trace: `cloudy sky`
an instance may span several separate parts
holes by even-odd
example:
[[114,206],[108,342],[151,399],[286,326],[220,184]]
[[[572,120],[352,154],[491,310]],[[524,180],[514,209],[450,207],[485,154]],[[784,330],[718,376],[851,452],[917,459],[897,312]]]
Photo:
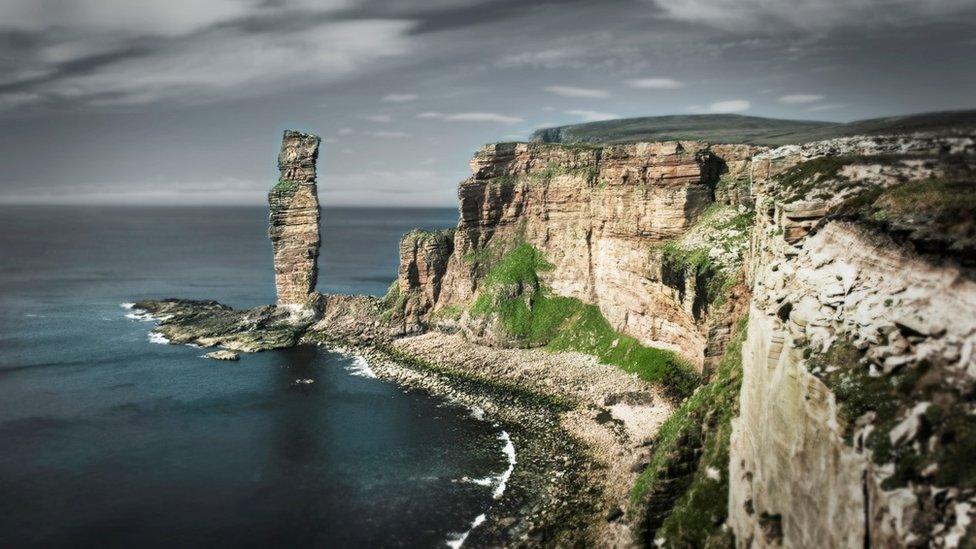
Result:
[[0,4],[0,202],[44,203],[261,204],[276,177],[275,157],[282,129],[297,127],[323,136],[319,190],[324,205],[455,205],[455,184],[468,175],[467,158],[484,142],[524,139],[537,127],[621,117],[683,113],[734,112],[752,115],[841,121],[914,112],[976,107],[976,4],[970,0],[609,0],[396,0],[3,0]]

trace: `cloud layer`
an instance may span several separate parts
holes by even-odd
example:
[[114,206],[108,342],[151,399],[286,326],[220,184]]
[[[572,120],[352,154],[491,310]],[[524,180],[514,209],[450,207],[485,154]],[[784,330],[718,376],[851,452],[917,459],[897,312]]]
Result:
[[0,102],[11,104],[37,102],[103,105],[135,105],[167,100],[202,102],[274,92],[285,81],[289,87],[332,82],[354,76],[377,61],[409,54],[413,46],[408,34],[414,25],[411,21],[386,19],[330,20],[329,16],[346,2],[315,3],[293,0],[275,9],[243,0],[218,0],[204,3],[181,1],[167,3],[144,0],[69,0],[57,1],[17,0],[0,8],[0,21],[17,32],[33,34],[17,56],[28,61],[29,67],[10,67],[11,60],[0,61],[0,92]]
[[610,94],[607,90],[576,87],[572,86],[549,86],[544,89],[551,93],[565,97],[584,98],[606,98],[610,96]]
[[642,78],[640,79],[632,79],[627,82],[630,87],[641,89],[656,89],[663,90],[678,89],[686,86],[683,82],[670,78]]
[[[469,175],[468,158],[483,142],[527,138],[535,128],[627,117],[683,113],[739,113],[757,116],[850,120],[930,110],[972,108],[976,90],[976,73],[970,70],[976,7],[971,1],[821,0],[789,4],[771,0],[536,0],[529,5],[521,0],[147,0],[7,0],[0,3],[0,127],[0,198],[35,193],[50,200],[87,193],[101,198],[124,181],[126,200],[159,198],[161,188],[180,189],[194,181],[194,192],[162,194],[196,204],[211,192],[215,201],[235,192],[259,203],[277,176],[272,158],[283,128],[300,128],[323,135],[322,174],[332,199],[369,204],[401,201],[412,189],[399,174],[431,161],[418,201],[454,206],[456,182]],[[355,171],[357,178],[329,179]]]
[[506,124],[512,124],[525,121],[520,117],[488,112],[471,112],[443,113],[432,111],[427,111],[416,115],[420,119],[429,119],[442,120],[450,122],[490,122]]
[[809,0],[798,2],[786,2],[779,0],[651,0],[668,17],[679,20],[707,24],[724,30],[736,32],[758,32],[764,34],[779,34],[801,32],[821,32],[841,28],[899,27],[916,24],[921,21],[947,21],[957,14],[973,10],[972,2],[968,0],[929,0],[914,2],[898,0]]

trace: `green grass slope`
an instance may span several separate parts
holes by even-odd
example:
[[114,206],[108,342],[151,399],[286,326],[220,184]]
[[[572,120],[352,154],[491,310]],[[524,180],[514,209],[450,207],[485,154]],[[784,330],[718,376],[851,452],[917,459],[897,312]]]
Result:
[[691,395],[700,380],[690,366],[673,352],[642,345],[637,339],[618,333],[595,305],[586,304],[577,299],[556,295],[542,283],[538,273],[552,270],[552,265],[545,260],[542,253],[525,242],[516,245],[494,264],[483,282],[479,297],[470,308],[470,314],[475,317],[496,317],[509,337],[535,347],[541,347],[554,351],[576,351],[596,356],[602,363],[615,365],[628,373],[635,373],[644,380],[659,385],[667,395],[679,400]]
[[728,114],[702,115],[682,115],[620,119],[539,129],[532,135],[532,141],[559,143],[622,143],[642,141],[699,140],[714,143],[742,143],[760,145],[796,144],[854,135],[872,135],[923,131],[940,132],[976,130],[976,110],[968,110],[917,114],[864,120],[847,123],[801,120],[790,120]]

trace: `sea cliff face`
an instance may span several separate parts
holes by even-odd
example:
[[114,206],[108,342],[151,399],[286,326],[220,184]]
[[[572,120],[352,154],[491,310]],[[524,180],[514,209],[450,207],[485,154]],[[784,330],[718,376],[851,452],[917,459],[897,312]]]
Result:
[[[637,539],[673,547],[707,542],[752,547],[876,546],[928,545],[954,547],[973,532],[976,486],[966,453],[976,450],[976,352],[976,219],[976,142],[969,134],[950,137],[918,134],[838,139],[776,149],[682,141],[599,147],[543,144],[495,144],[478,151],[471,163],[473,175],[459,186],[460,219],[455,233],[409,234],[402,246],[397,300],[389,300],[396,334],[428,330],[459,331],[469,340],[495,347],[525,346],[525,340],[510,337],[512,325],[478,312],[489,293],[493,304],[539,310],[546,296],[565,296],[596,306],[614,330],[651,347],[671,349],[696,366],[706,384],[673,415],[675,437],[660,440],[632,500]],[[523,245],[535,250],[533,276],[511,278],[499,290],[497,271]],[[727,506],[696,509],[695,496],[710,482],[723,483]],[[688,518],[705,516],[705,525]]]
[[[424,294],[425,306],[419,316],[421,323],[437,312],[465,306],[477,296],[481,281],[494,261],[521,241],[541,251],[554,268],[542,274],[542,280],[554,293],[596,304],[615,330],[638,339],[643,344],[676,351],[701,367],[707,335],[698,327],[708,310],[707,304],[696,304],[695,282],[681,273],[667,281],[669,273],[663,269],[661,245],[687,231],[715,200],[715,188],[722,174],[748,158],[753,148],[746,146],[723,148],[724,159],[717,156],[708,145],[697,142],[668,142],[612,146],[603,148],[506,143],[486,146],[471,160],[473,175],[459,186],[460,218],[451,246],[439,246],[436,261],[420,260],[413,254],[401,254],[399,289]],[[417,290],[403,273],[427,272],[432,265],[440,269],[437,288]],[[492,334],[481,334],[481,340],[491,344]]]
[[976,319],[976,280],[972,274],[975,198],[972,139],[853,139],[768,151],[753,161],[753,187],[757,193],[757,220],[748,268],[754,296],[749,313],[748,334],[742,350],[743,378],[740,415],[733,423],[730,460],[729,523],[740,546],[774,547],[855,546],[956,546],[971,533],[971,513],[976,506],[969,453],[973,450]]

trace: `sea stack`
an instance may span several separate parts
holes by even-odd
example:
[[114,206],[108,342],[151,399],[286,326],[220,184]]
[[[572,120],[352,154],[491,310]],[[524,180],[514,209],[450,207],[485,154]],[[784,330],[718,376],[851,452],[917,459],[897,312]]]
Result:
[[320,136],[287,129],[283,135],[281,150],[278,156],[279,180],[269,194],[270,216],[269,235],[273,244],[277,306],[299,311],[311,307],[310,297],[316,285],[320,237],[318,224],[320,215],[316,183],[316,165]]

